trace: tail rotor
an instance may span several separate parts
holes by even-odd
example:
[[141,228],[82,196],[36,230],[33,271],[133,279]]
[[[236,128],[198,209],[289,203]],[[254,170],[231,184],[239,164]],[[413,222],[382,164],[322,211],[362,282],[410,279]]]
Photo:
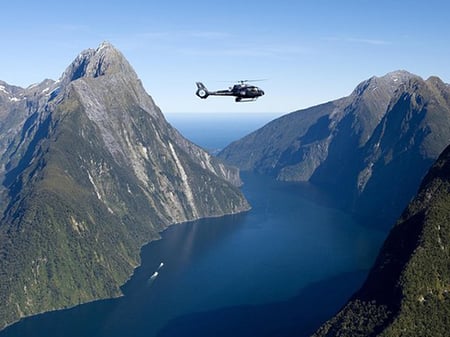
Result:
[[197,88],[196,94],[199,98],[204,99],[206,99],[209,95],[209,93],[207,89],[202,82],[196,82]]

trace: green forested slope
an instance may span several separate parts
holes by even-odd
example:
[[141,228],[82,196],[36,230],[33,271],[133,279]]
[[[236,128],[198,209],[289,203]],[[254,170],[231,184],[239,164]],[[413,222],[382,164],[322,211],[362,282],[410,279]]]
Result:
[[416,197],[409,205],[389,235],[366,282],[337,315],[323,325],[313,336],[376,336],[391,337],[408,336],[429,337],[448,336],[450,329],[450,157],[450,146],[442,154],[427,174]]

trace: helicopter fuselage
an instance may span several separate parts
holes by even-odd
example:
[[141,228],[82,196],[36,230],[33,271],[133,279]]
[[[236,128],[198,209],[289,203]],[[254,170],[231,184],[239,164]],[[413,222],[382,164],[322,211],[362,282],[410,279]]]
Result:
[[235,101],[238,102],[254,101],[259,97],[264,95],[264,91],[256,86],[245,84],[245,81],[241,81],[241,83],[233,85],[233,86],[226,90],[208,91],[201,81],[196,83],[198,89],[196,93],[197,96],[205,100],[208,96],[231,96],[235,97]]

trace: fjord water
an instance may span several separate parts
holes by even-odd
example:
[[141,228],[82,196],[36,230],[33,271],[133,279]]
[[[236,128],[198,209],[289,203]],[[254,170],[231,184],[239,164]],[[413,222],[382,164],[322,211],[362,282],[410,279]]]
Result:
[[[0,336],[200,336],[306,336],[339,309],[363,281],[386,234],[358,222],[349,214],[338,210],[332,200],[311,185],[276,182],[269,178],[243,172],[243,191],[252,206],[252,210],[244,214],[208,219],[172,226],[162,233],[162,239],[151,243],[142,249],[142,264],[123,288],[124,297],[81,305],[74,308],[35,316],[24,320],[3,331]],[[250,129],[259,127],[264,117],[255,115],[255,118],[241,119],[228,124],[219,121],[221,132],[214,131],[214,118],[204,119],[200,116],[168,120],[189,138],[189,131],[204,130],[201,134],[194,132],[196,143],[210,149],[217,149],[242,136]]]

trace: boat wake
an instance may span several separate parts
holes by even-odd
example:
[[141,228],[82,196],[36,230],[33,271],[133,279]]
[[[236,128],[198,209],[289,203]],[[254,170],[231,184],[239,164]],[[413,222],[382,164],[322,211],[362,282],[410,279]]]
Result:
[[161,262],[156,271],[152,274],[148,280],[148,285],[151,285],[158,276],[159,274],[159,270],[165,265],[163,264],[165,263]]

